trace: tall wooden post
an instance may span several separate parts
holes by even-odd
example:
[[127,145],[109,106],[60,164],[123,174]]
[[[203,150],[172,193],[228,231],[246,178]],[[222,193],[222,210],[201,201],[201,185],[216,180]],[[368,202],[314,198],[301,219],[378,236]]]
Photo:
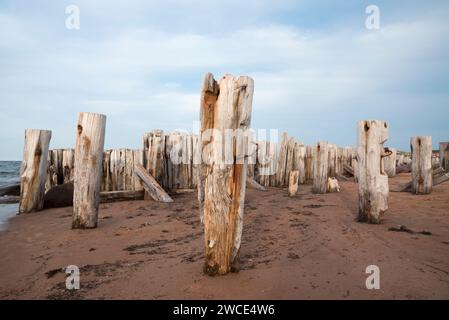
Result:
[[449,142],[441,142],[439,143],[440,157],[440,165],[443,170],[448,171],[449,171]]
[[385,171],[388,176],[388,177],[392,177],[396,176],[396,166],[397,154],[397,150],[393,148],[391,148],[389,149],[391,153],[390,155],[383,158],[383,163],[385,170]]
[[289,181],[288,192],[290,197],[291,197],[295,196],[298,190],[299,176],[299,170],[289,171]]
[[[230,75],[225,75],[218,84],[209,72],[203,79],[201,99],[201,119],[200,142],[202,159],[200,179],[198,188],[199,194],[200,206],[203,210],[203,214],[205,234],[205,259],[204,272],[209,275],[224,274],[238,269],[238,259],[242,234],[246,179],[247,174],[246,170],[247,160],[245,155],[239,152],[239,138],[237,128],[243,132],[249,128],[251,119],[252,103],[254,84],[251,78],[243,76],[237,78]],[[228,132],[237,133],[233,139],[229,140]]]
[[316,146],[313,151],[313,182],[312,193],[323,194],[327,192],[328,170],[328,166],[329,150],[327,142],[318,142]]
[[412,137],[411,140],[412,162],[412,193],[417,194],[428,194],[432,192],[433,179],[432,158],[432,137],[428,136],[421,136],[417,137]]
[[43,209],[46,179],[47,177],[48,159],[49,145],[51,137],[51,131],[34,129],[27,129],[25,132],[25,140],[23,157],[21,170],[20,181],[19,213],[27,213]]
[[87,113],[80,113],[78,119],[75,152],[74,179],[74,192],[73,205],[72,228],[77,228],[81,229],[88,228],[96,228],[98,221],[98,212],[103,169],[103,153],[105,132],[106,120],[106,116],[101,114]]
[[382,158],[385,154],[383,145],[388,138],[388,126],[385,121],[375,120],[361,121],[358,124],[358,145],[357,154],[358,176],[359,202],[359,221],[377,224],[381,222],[383,215],[388,208],[388,197],[389,193],[388,176],[384,171]]

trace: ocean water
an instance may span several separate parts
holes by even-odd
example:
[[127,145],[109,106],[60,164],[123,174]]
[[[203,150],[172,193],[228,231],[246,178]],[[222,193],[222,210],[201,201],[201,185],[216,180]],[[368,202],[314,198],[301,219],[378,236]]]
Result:
[[[17,183],[19,182],[19,177],[21,162],[19,161],[0,161],[0,187],[2,187]],[[8,219],[17,214],[18,210],[18,206],[17,202],[12,204],[0,204],[0,230],[5,228],[7,223]]]

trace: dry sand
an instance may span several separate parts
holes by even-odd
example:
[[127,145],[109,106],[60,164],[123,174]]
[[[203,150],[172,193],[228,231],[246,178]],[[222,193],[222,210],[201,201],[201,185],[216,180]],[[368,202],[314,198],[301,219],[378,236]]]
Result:
[[[23,215],[11,219],[6,231],[0,232],[0,299],[54,299],[245,299],[449,299],[449,182],[437,186],[431,195],[417,196],[406,193],[390,193],[390,208],[382,225],[369,225],[356,222],[357,208],[357,184],[343,181],[341,194],[311,195],[311,186],[301,186],[297,197],[289,198],[285,189],[274,189],[264,192],[248,189],[246,203],[244,232],[241,253],[241,272],[225,276],[211,277],[203,275],[203,231],[198,219],[198,208],[195,192],[176,196],[175,203],[166,204],[149,201],[135,201],[101,205],[99,228],[94,230],[71,230],[71,208],[51,209],[36,213]],[[70,265],[78,265],[81,271],[81,290],[67,291],[65,287],[65,275],[60,269]],[[381,290],[367,290],[365,268],[372,264],[380,266]],[[397,225],[404,225],[418,233],[396,232],[388,229]],[[406,182],[411,177],[408,173],[390,180],[392,185]]]

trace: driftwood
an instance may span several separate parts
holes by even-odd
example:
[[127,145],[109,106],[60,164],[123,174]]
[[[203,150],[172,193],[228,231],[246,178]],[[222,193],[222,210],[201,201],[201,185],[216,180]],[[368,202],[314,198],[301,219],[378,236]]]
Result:
[[433,186],[434,186],[438,185],[447,181],[449,181],[449,173],[444,173],[439,176],[434,178],[433,181]]
[[267,189],[263,186],[261,185],[252,178],[251,177],[247,177],[247,182],[248,186],[252,187],[254,189],[261,191],[267,191]]
[[43,209],[44,201],[45,187],[48,164],[48,153],[51,136],[51,131],[30,129],[25,131],[25,143],[21,170],[20,179],[19,213],[27,213]]
[[92,228],[96,228],[98,223],[98,212],[100,197],[100,192],[103,169],[103,155],[106,120],[106,116],[101,114],[87,113],[80,113],[77,126],[74,172],[74,190],[73,209],[72,228],[77,229]]
[[[200,207],[203,211],[203,217],[205,236],[205,257],[204,272],[209,275],[226,274],[232,270],[238,270],[238,264],[242,233],[247,172],[247,155],[239,153],[239,148],[225,148],[225,143],[230,141],[223,141],[226,131],[236,132],[237,129],[243,134],[250,127],[254,84],[251,78],[244,76],[237,78],[226,74],[218,83],[209,72],[204,78],[202,86],[200,112],[200,149],[202,158],[198,184],[198,196]],[[235,139],[240,142],[239,137]]]
[[330,193],[340,192],[340,187],[337,179],[330,177],[328,178],[327,187],[327,192]]
[[144,198],[144,190],[136,191],[133,190],[129,191],[125,190],[123,191],[113,191],[101,192],[100,195],[100,202],[103,203],[115,202],[122,201],[139,200],[143,200]]
[[411,138],[412,162],[412,193],[417,194],[430,194],[432,191],[433,180],[432,159],[432,138],[429,136],[420,136]]
[[153,200],[161,202],[173,202],[173,200],[167,193],[158,183],[151,174],[148,173],[142,165],[136,164],[134,168],[134,174],[138,176],[142,181],[144,189]]
[[388,126],[386,122],[378,120],[372,120],[370,121],[360,121],[358,124],[358,147],[357,152],[358,166],[359,212],[358,220],[362,222],[375,223],[380,223],[384,214],[388,208],[388,200],[389,190],[388,177],[383,169],[383,165],[382,158],[385,154],[383,145],[388,138]]
[[343,167],[344,171],[349,174],[349,175],[354,176],[354,170],[350,165],[346,164],[344,164]]

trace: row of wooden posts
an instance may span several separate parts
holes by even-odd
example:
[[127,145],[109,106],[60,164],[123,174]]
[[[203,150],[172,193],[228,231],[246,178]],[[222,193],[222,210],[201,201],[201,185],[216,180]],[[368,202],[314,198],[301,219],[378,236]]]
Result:
[[[408,162],[405,156],[383,147],[388,138],[388,123],[378,120],[358,122],[358,148],[340,148],[326,142],[319,142],[314,146],[306,146],[283,132],[279,145],[268,141],[254,141],[254,150],[241,159],[235,147],[227,149],[231,163],[222,163],[222,141],[207,135],[208,130],[244,130],[250,129],[254,83],[251,78],[226,75],[219,81],[215,80],[212,74],[206,74],[202,84],[200,107],[201,128],[198,136],[178,133],[167,134],[159,130],[146,133],[143,139],[143,148],[139,150],[124,149],[104,151],[106,116],[92,113],[80,113],[76,129],[76,144],[74,149],[48,151],[52,132],[44,130],[26,130],[21,177],[20,212],[29,212],[42,209],[45,191],[58,184],[73,181],[74,185],[72,228],[93,228],[97,227],[100,191],[143,190],[155,200],[168,202],[173,201],[165,191],[176,189],[192,189],[197,188],[201,219],[204,224],[205,265],[203,270],[210,275],[227,273],[237,265],[242,235],[246,181],[261,187],[289,187],[290,196],[295,194],[299,184],[311,182],[313,193],[328,193],[332,178],[343,179],[348,172],[355,176],[359,187],[359,220],[372,223],[379,223],[388,207],[388,176],[394,176],[397,164]],[[413,188],[413,193],[430,193],[432,185],[432,143],[430,137],[417,137],[411,139]],[[443,166],[447,166],[447,144],[440,157]]]

